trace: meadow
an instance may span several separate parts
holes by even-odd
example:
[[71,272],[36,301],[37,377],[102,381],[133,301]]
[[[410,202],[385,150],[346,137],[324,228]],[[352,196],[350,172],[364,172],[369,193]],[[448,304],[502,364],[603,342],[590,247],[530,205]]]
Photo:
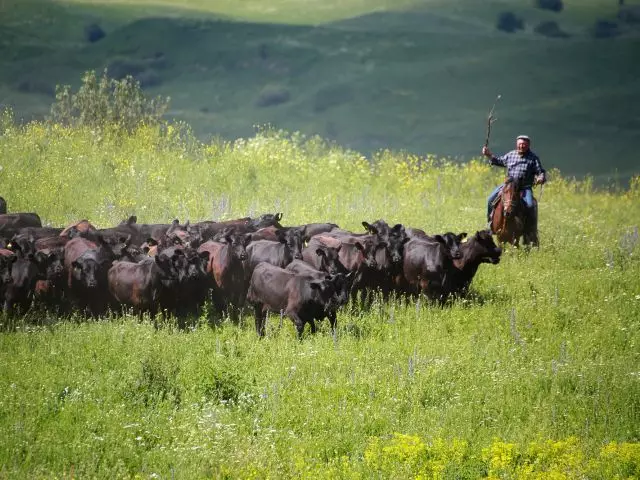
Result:
[[[565,0],[561,14],[534,8],[531,0],[447,0],[304,0],[244,0],[207,2],[200,0],[1,0],[0,5],[0,104],[13,106],[19,120],[41,119],[48,111],[56,84],[76,84],[84,70],[109,68],[111,76],[135,75],[149,93],[173,97],[167,117],[187,121],[203,141],[217,135],[229,139],[252,136],[256,124],[322,136],[369,155],[382,148],[468,160],[476,155],[483,142],[486,114],[497,95],[502,94],[492,139],[496,152],[511,149],[515,136],[524,132],[534,138],[534,148],[549,167],[558,167],[568,176],[592,174],[598,183],[627,182],[637,171],[636,139],[639,126],[635,107],[640,75],[638,26],[619,24],[620,36],[596,39],[589,33],[597,20],[616,22],[618,3],[614,0]],[[524,19],[524,30],[512,34],[496,31],[496,19],[505,9]],[[536,25],[553,20],[570,38],[550,38],[534,33]],[[107,35],[96,43],[87,42],[83,29],[92,24],[98,24]],[[640,0],[626,0],[625,5],[638,6]]]
[[[0,478],[590,478],[640,478],[640,235],[640,178],[634,178],[627,190],[596,190],[591,179],[576,181],[553,169],[544,191],[539,190],[541,248],[529,252],[506,247],[499,265],[481,265],[468,297],[439,308],[422,301],[376,301],[370,311],[341,310],[335,337],[325,322],[317,333],[298,341],[292,323],[276,315],[269,318],[266,339],[257,339],[251,316],[210,326],[206,316],[192,319],[188,330],[179,330],[169,321],[156,332],[151,321],[115,315],[96,321],[33,312],[18,320],[16,330],[0,332]],[[136,213],[139,222],[215,220],[279,211],[286,225],[326,220],[359,232],[361,221],[381,218],[433,232],[474,232],[484,227],[485,197],[503,175],[480,160],[458,163],[435,157],[380,151],[370,158],[317,137],[266,129],[243,139],[202,143],[183,124],[142,128],[128,136],[108,130],[35,123],[17,127],[6,112],[0,119],[0,191],[12,211],[37,211],[46,224],[63,225],[83,217],[104,228]]]

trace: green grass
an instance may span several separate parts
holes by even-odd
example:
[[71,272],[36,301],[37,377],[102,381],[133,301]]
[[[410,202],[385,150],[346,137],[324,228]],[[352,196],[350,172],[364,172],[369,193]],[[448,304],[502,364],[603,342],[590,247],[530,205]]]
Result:
[[[96,1],[50,2],[5,0],[0,22],[0,103],[12,105],[22,119],[38,118],[47,113],[55,83],[77,84],[83,71],[119,64],[155,81],[148,92],[172,96],[171,117],[188,121],[201,139],[219,135],[229,138],[246,137],[254,134],[254,125],[270,124],[278,128],[324,136],[368,154],[384,148],[468,159],[476,155],[484,140],[485,117],[497,94],[502,94],[491,143],[496,151],[512,149],[513,138],[523,131],[534,138],[534,148],[547,168],[557,167],[568,175],[593,174],[599,183],[615,180],[625,181],[638,171],[633,147],[639,126],[634,107],[640,72],[637,60],[638,32],[631,30],[613,40],[592,40],[586,32],[597,18],[615,18],[616,1],[567,2],[561,15],[534,9],[529,1],[511,2],[440,1],[304,2],[279,1],[195,2]],[[526,31],[511,35],[495,31],[496,15],[507,7],[526,19]],[[542,39],[531,30],[538,21],[553,19],[574,36],[566,40]],[[96,20],[107,30],[107,38],[91,46],[83,40],[83,26]],[[268,107],[260,106],[261,91],[276,89],[289,92],[289,101]]]
[[[595,190],[590,182],[575,182],[553,171],[540,201],[541,249],[528,253],[507,248],[499,266],[481,265],[469,298],[440,309],[416,302],[376,303],[370,311],[339,313],[337,336],[333,338],[325,321],[318,334],[298,342],[291,321],[270,317],[266,339],[258,340],[250,316],[212,328],[203,319],[193,319],[189,331],[178,331],[169,324],[155,332],[151,323],[126,316],[91,322],[78,318],[62,320],[35,313],[18,322],[18,331],[0,333],[0,472],[10,478],[92,477],[99,478],[415,478],[615,478],[633,478],[640,474],[640,396],[638,347],[640,339],[639,191],[637,178],[630,190],[614,193]],[[140,222],[229,218],[282,210],[286,224],[328,220],[358,231],[360,222],[380,218],[433,231],[474,231],[483,225],[485,198],[502,173],[478,162],[459,164],[385,152],[372,164],[359,154],[316,140],[270,132],[233,143],[200,144],[173,131],[166,137],[146,128],[131,137],[33,124],[23,128],[9,128],[0,138],[0,190],[12,211],[38,211],[46,224],[62,225],[84,216],[100,226],[108,226],[136,213]]]

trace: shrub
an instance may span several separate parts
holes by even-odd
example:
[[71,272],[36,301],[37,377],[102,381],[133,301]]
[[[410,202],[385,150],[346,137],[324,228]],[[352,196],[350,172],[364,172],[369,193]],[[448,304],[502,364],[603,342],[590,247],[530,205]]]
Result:
[[96,23],[92,23],[85,26],[84,31],[84,36],[87,41],[91,43],[97,42],[106,36],[106,34],[102,28]]
[[534,4],[537,8],[554,11],[555,12],[559,12],[563,10],[564,6],[562,0],[534,0]]
[[621,7],[618,12],[617,16],[620,21],[627,24],[640,24],[640,6],[631,6]]
[[82,125],[97,128],[111,126],[130,133],[142,124],[158,124],[168,107],[170,99],[159,97],[151,99],[146,97],[139,82],[129,75],[120,80],[109,78],[106,69],[99,79],[93,71],[86,72],[82,79],[82,84],[76,93],[71,93],[71,87],[67,85],[56,87],[56,102],[52,105],[49,121],[53,123],[60,123],[68,125]]
[[616,36],[620,34],[619,28],[617,23],[606,20],[597,20],[591,30],[592,36],[596,38],[611,38]]
[[513,13],[509,11],[506,11],[499,14],[496,27],[497,29],[508,33],[512,33],[519,29],[524,29],[524,21]]
[[266,107],[278,105],[289,101],[290,97],[290,92],[282,86],[278,85],[266,85],[261,91],[257,100],[256,101],[256,105],[260,107]]
[[537,33],[548,37],[559,38],[568,38],[570,35],[561,29],[558,24],[554,21],[543,21],[538,24],[533,30]]

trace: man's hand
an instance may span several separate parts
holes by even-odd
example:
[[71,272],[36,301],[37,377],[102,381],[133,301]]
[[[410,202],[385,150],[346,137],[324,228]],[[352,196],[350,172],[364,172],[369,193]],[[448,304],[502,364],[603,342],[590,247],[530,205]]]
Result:
[[544,174],[537,175],[534,180],[534,182],[537,186],[539,183],[540,185],[545,183],[546,179],[545,175]]
[[482,155],[489,158],[493,157],[493,155],[492,153],[486,145],[482,147]]

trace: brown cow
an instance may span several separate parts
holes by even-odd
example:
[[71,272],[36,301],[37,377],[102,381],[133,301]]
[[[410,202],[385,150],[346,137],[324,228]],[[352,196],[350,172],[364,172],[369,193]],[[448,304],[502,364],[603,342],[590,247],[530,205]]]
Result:
[[250,241],[250,234],[236,234],[226,230],[224,236],[218,241],[207,241],[198,248],[199,252],[209,251],[209,259],[207,267],[207,272],[211,277],[214,283],[213,294],[212,298],[217,311],[229,312],[229,307],[242,307],[245,302],[248,285],[245,278],[244,262],[247,258],[246,248]]

